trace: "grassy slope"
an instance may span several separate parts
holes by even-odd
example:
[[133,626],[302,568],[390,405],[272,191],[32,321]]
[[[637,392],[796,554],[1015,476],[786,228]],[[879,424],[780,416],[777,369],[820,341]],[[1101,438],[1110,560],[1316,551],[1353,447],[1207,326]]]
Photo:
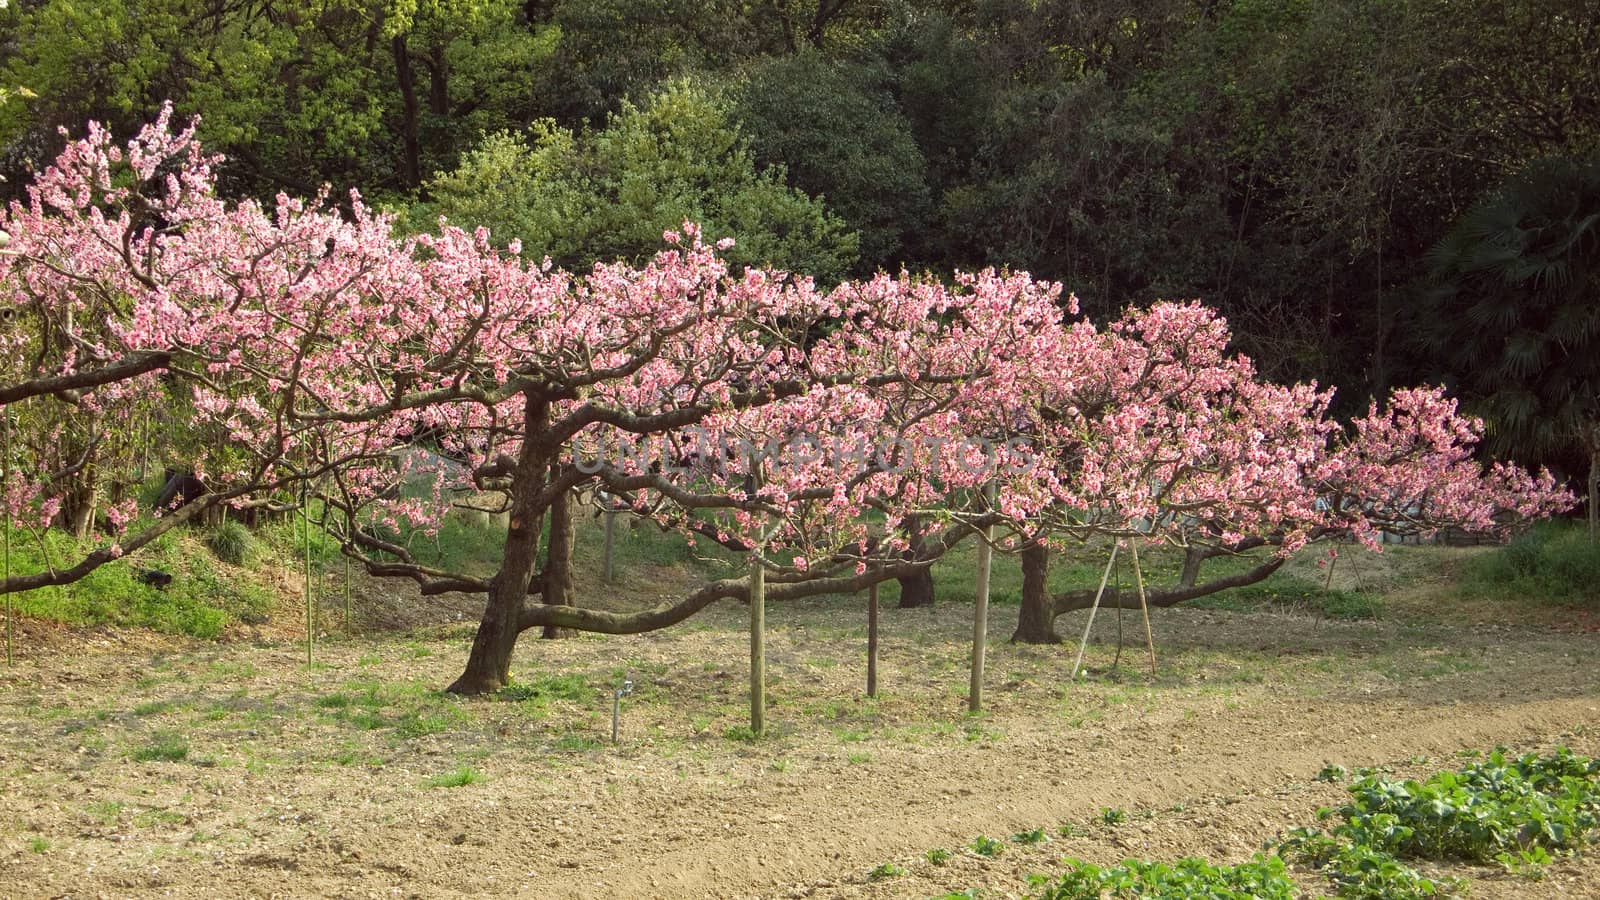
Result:
[[[223,562],[213,548],[220,538],[240,539],[238,526],[225,536],[214,525],[171,532],[134,558],[107,565],[76,584],[33,591],[12,598],[20,614],[82,626],[142,627],[203,638],[218,638],[234,623],[260,624],[280,605],[298,608],[307,540],[299,519],[270,523],[244,539],[242,566]],[[1590,545],[1580,529],[1561,523],[1542,525],[1507,548],[1476,553],[1465,565],[1443,562],[1430,548],[1388,547],[1380,557],[1347,547],[1331,573],[1316,563],[1323,550],[1308,551],[1265,582],[1196,600],[1195,607],[1242,611],[1269,608],[1295,609],[1341,619],[1376,618],[1384,612],[1384,596],[1419,579],[1448,581],[1470,599],[1539,598],[1564,606],[1594,604],[1600,577],[1600,548]],[[617,524],[615,551],[616,581],[638,588],[672,590],[685,582],[735,571],[734,555],[703,544],[692,548],[680,537],[623,517]],[[498,560],[503,531],[483,516],[464,513],[450,517],[438,534],[413,533],[406,542],[423,561],[478,574],[490,574]],[[1053,554],[1049,580],[1052,592],[1097,586],[1110,545],[1102,541]],[[72,558],[79,549],[67,535],[12,531],[11,571],[28,572]],[[574,559],[580,598],[601,588],[603,519],[585,512],[578,516]],[[975,580],[976,546],[969,541],[935,566],[936,594],[940,602],[971,602]],[[323,597],[332,597],[342,586],[343,565],[334,542],[318,528],[311,529],[311,566]],[[1019,603],[1023,576],[1015,557],[1000,556],[992,572],[991,601],[999,606]],[[1158,587],[1175,581],[1182,556],[1175,549],[1147,551],[1140,561],[1147,584]],[[1210,561],[1204,574],[1210,578],[1256,564],[1254,558]],[[1112,584],[1131,588],[1135,578],[1126,552],[1113,570]],[[167,589],[152,588],[139,578],[145,569],[159,569],[175,576]],[[881,591],[884,604],[898,603],[899,584],[891,581]]]

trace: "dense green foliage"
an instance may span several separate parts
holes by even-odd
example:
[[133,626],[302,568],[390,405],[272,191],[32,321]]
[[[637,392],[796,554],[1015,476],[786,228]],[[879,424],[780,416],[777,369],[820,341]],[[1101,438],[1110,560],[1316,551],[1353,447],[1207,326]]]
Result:
[[1287,876],[1283,862],[1279,857],[1258,854],[1250,861],[1232,866],[1211,864],[1202,859],[1189,857],[1170,864],[1129,859],[1117,866],[1102,867],[1077,859],[1064,860],[1068,870],[1056,880],[1035,875],[1035,887],[1043,889],[1034,896],[1040,900],[1098,900],[1103,897],[1179,897],[1215,900],[1289,900],[1295,896],[1294,884]]
[[1506,181],[1459,220],[1432,254],[1436,283],[1418,306],[1418,330],[1428,351],[1470,396],[1478,398],[1494,426],[1489,435],[1494,450],[1580,470],[1600,447],[1600,236],[1600,155],[1585,162],[1559,158],[1541,160]]
[[[209,639],[218,637],[231,623],[259,624],[265,621],[274,601],[273,592],[259,580],[231,567],[219,566],[198,542],[184,535],[169,532],[141,555],[138,565],[104,565],[74,584],[17,594],[12,601],[23,615],[78,625],[134,626]],[[12,531],[11,562],[14,571],[38,571],[81,550],[75,538],[56,529],[31,532],[19,528]],[[149,568],[173,575],[171,584],[160,588],[140,577]]]
[[781,166],[758,170],[743,135],[727,114],[724,104],[705,89],[681,81],[669,83],[636,107],[626,101],[602,131],[576,134],[548,120],[535,124],[530,139],[504,132],[491,135],[452,172],[440,174],[428,185],[434,201],[419,208],[418,216],[434,211],[456,222],[487,225],[500,240],[521,239],[524,252],[578,270],[594,260],[643,260],[660,248],[662,232],[694,219],[711,237],[734,236],[738,245],[727,255],[735,264],[772,265],[836,281],[855,260],[857,239],[816,201],[785,185]]
[[738,261],[774,261],[830,279],[842,272],[1007,265],[1065,281],[1097,319],[1156,298],[1199,298],[1227,314],[1243,345],[1270,377],[1346,385],[1337,402],[1350,411],[1394,383],[1446,379],[1490,414],[1502,451],[1554,460],[1576,476],[1592,463],[1581,447],[1596,419],[1594,282],[1597,212],[1591,159],[1600,149],[1600,7],[1557,0],[983,0],[691,3],[686,0],[146,0],[16,0],[0,12],[0,173],[15,192],[27,167],[52,157],[61,126],[79,131],[92,116],[125,133],[171,97],[181,115],[203,113],[202,138],[231,158],[222,170],[231,191],[260,195],[358,187],[408,212],[411,226],[427,228],[436,212],[492,225],[566,264],[636,254],[678,215],[693,215],[742,240]]
[[1531,753],[1512,758],[1497,750],[1480,762],[1436,774],[1423,781],[1394,779],[1381,773],[1367,774],[1349,787],[1351,800],[1336,811],[1342,822],[1326,832],[1310,828],[1294,829],[1280,851],[1324,871],[1343,898],[1431,897],[1446,892],[1448,886],[1435,883],[1399,862],[1403,859],[1461,860],[1471,862],[1499,862],[1512,870],[1534,868],[1551,858],[1550,853],[1574,852],[1586,846],[1600,822],[1600,762],[1558,748],[1548,756]]
[[1581,528],[1562,523],[1541,523],[1507,545],[1473,561],[1470,571],[1469,589],[1484,596],[1515,597],[1547,602],[1592,605],[1600,598],[1595,586],[1600,584],[1600,546],[1593,542]]

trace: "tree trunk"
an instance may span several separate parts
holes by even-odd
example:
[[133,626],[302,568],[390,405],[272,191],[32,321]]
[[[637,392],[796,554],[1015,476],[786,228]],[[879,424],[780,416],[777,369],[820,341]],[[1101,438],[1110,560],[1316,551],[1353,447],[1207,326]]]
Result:
[[[934,583],[930,568],[924,568],[915,575],[897,578],[901,588],[899,608],[912,608],[930,606],[934,604]],[[905,526],[908,536],[909,548],[906,554],[907,559],[920,555],[924,547],[923,534],[923,525],[919,517],[911,516],[905,520]]]
[[444,46],[436,41],[431,45],[429,55],[430,84],[429,97],[430,112],[442,117],[449,115],[448,69]]
[[403,120],[402,125],[403,147],[403,160],[402,173],[406,187],[418,187],[421,182],[419,123],[419,106],[414,73],[407,44],[407,35],[403,33],[393,36],[391,44],[397,80],[403,100]]
[[1049,562],[1049,549],[1041,544],[1031,544],[1021,551],[1023,578],[1022,597],[1018,625],[1011,639],[1013,643],[1056,644],[1062,642],[1060,637],[1053,629],[1054,618],[1053,601],[1047,590],[1047,578]]
[[465,670],[447,689],[451,694],[474,695],[493,693],[509,684],[512,655],[520,632],[519,619],[533,571],[537,546],[536,532],[531,533],[515,510],[508,530],[502,567],[491,582],[485,610],[476,633]]
[[509,684],[513,652],[522,627],[521,614],[535,574],[543,511],[537,502],[550,469],[548,456],[542,456],[534,438],[543,433],[549,422],[548,404],[530,395],[525,400],[523,447],[513,475],[508,524],[500,568],[490,581],[488,597],[464,672],[446,690],[464,696],[495,692]]
[[[550,605],[574,606],[572,575],[573,520],[569,493],[562,493],[552,503],[549,510],[550,532],[545,568],[541,575],[543,582],[543,602]],[[574,630],[557,626],[545,626],[541,636],[546,639],[570,637],[577,635]]]
[[70,494],[64,511],[66,529],[79,540],[88,540],[91,536],[94,528],[98,503],[98,491],[92,471],[85,471],[79,474],[79,482]]

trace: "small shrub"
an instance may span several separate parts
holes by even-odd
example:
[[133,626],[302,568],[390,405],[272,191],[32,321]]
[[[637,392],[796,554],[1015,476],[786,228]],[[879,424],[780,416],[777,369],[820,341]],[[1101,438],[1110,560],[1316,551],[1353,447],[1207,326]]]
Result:
[[879,865],[870,871],[867,876],[869,881],[877,881],[901,876],[905,874],[906,870],[902,867],[892,862],[888,862]]
[[1036,828],[1031,830],[1018,832],[1012,835],[1012,841],[1019,844],[1026,845],[1036,845],[1045,843],[1049,841],[1044,828]]
[[982,835],[979,835],[969,847],[977,855],[990,858],[997,857],[1005,851],[1005,845],[1002,841]]
[[[1526,754],[1512,760],[1500,749],[1455,771],[1440,771],[1424,781],[1397,780],[1383,772],[1358,770],[1359,780],[1347,788],[1351,799],[1336,812],[1342,821],[1327,832],[1306,828],[1293,829],[1278,851],[1322,870],[1342,898],[1358,900],[1419,900],[1453,892],[1456,884],[1431,881],[1401,861],[1408,858],[1455,859],[1481,863],[1495,861],[1509,870],[1538,879],[1553,851],[1576,850],[1589,842],[1600,824],[1600,763],[1558,747],[1551,755]],[[1332,810],[1323,810],[1318,818],[1333,819]]]
[[258,546],[254,535],[244,524],[233,520],[226,520],[209,535],[207,542],[213,552],[219,560],[236,566],[245,567],[250,565],[258,555]]
[[1600,544],[1590,540],[1583,525],[1571,522],[1551,521],[1537,524],[1504,547],[1476,559],[1468,572],[1468,584],[1477,594],[1510,598],[1531,598],[1558,603],[1595,605],[1594,585],[1600,582]]
[[728,740],[742,742],[754,742],[758,740],[760,736],[753,731],[748,725],[736,725],[728,728],[723,732],[723,737]]
[[1536,881],[1543,879],[1545,866],[1552,862],[1552,856],[1542,847],[1537,846],[1526,850],[1517,850],[1514,854],[1508,851],[1497,854],[1495,858],[1508,872],[1526,877]]
[[1318,781],[1330,783],[1338,783],[1348,778],[1349,772],[1344,766],[1330,763],[1325,765],[1319,772],[1316,777]]

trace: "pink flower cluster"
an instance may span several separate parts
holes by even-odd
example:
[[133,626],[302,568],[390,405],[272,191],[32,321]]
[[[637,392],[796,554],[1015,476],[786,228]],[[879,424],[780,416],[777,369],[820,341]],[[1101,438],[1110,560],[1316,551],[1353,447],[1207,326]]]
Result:
[[[938,280],[884,275],[821,292],[808,278],[758,268],[733,273],[690,222],[648,264],[566,273],[495,248],[487,233],[441,223],[437,235],[403,236],[353,193],[338,210],[326,199],[227,203],[216,196],[213,166],[188,129],[171,131],[170,110],[123,148],[93,125],[0,218],[13,243],[0,258],[0,283],[20,325],[0,333],[1,385],[109,371],[154,352],[168,356],[158,368],[83,386],[63,412],[21,409],[18,427],[54,431],[11,461],[5,503],[14,521],[53,518],[73,453],[109,471],[127,456],[94,455],[110,433],[156,415],[158,454],[196,469],[211,488],[244,499],[308,482],[357,522],[386,528],[433,527],[463,491],[506,494],[513,515],[542,513],[557,493],[595,484],[663,522],[734,545],[788,551],[790,573],[821,573],[874,547],[900,548],[899,522],[914,514],[936,531],[959,522],[1001,522],[1025,539],[1075,540],[1097,532],[1183,543],[1265,541],[1288,553],[1323,534],[1352,533],[1371,543],[1378,530],[1495,529],[1568,507],[1573,499],[1549,477],[1473,460],[1480,428],[1437,390],[1402,391],[1347,429],[1327,417],[1330,391],[1262,382],[1249,360],[1229,352],[1227,323],[1200,304],[1159,304],[1098,329],[1058,286],[991,270]],[[621,438],[650,440],[661,455],[687,454],[690,429],[716,446],[766,446],[804,435],[874,451],[842,460],[838,451],[762,459],[692,459],[677,468],[627,464],[579,473],[571,462]],[[122,499],[109,514],[119,530],[146,513]]]

